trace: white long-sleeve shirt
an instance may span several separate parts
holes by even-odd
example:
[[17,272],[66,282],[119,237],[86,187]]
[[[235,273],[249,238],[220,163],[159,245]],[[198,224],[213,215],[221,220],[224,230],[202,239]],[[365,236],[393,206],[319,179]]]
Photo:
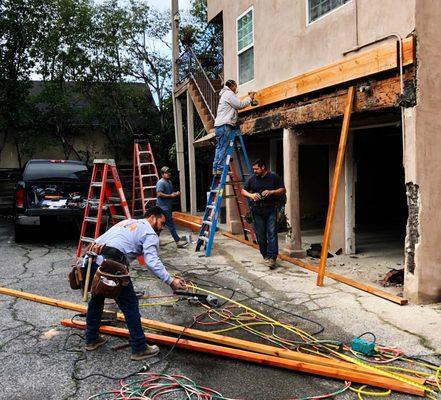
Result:
[[95,240],[96,243],[106,245],[115,248],[124,253],[128,260],[130,262],[142,255],[148,267],[159,279],[168,284],[172,282],[173,278],[170,275],[161,261],[158,254],[159,248],[159,237],[146,219],[134,220],[136,219],[128,219],[120,222],[113,226],[102,235]]
[[226,124],[234,126],[237,124],[238,114],[237,110],[244,108],[250,104],[251,104],[251,98],[249,97],[242,102],[235,93],[229,88],[226,85],[220,92],[220,98],[217,110],[217,114],[215,120],[214,127],[220,126]]

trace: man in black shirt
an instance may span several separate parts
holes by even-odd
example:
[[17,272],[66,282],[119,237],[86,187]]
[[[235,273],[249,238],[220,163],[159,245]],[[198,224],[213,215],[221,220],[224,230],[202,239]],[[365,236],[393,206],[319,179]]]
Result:
[[263,257],[271,269],[275,269],[278,252],[277,219],[277,202],[279,197],[284,195],[286,191],[282,180],[278,175],[267,170],[266,164],[261,160],[257,160],[252,164],[254,175],[246,182],[242,191],[243,195],[251,200],[251,208],[254,228],[261,253]]

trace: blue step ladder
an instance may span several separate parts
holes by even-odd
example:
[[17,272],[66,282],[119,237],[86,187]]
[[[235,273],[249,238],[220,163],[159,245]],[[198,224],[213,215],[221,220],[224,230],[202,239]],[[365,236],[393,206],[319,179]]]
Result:
[[[226,153],[225,163],[221,175],[215,175],[213,178],[203,219],[196,246],[196,251],[200,251],[203,245],[205,249],[205,256],[210,257],[218,222],[219,214],[223,199],[227,197],[234,197],[236,201],[237,207],[241,222],[245,239],[254,242],[256,241],[254,231],[251,223],[247,221],[246,216],[249,209],[249,200],[242,195],[241,191],[243,184],[250,176],[252,170],[251,165],[240,129],[234,129],[230,131]],[[224,196],[225,185],[232,185],[232,189],[233,195]],[[230,180],[226,181],[229,176]],[[233,161],[233,154],[235,152]]]

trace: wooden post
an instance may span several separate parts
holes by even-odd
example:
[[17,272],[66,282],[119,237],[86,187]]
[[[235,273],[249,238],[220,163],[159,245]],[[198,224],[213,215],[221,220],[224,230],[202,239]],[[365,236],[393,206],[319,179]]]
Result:
[[345,254],[355,254],[356,249],[355,220],[355,192],[356,172],[356,168],[354,160],[354,131],[349,130],[347,143],[347,147],[345,161]]
[[352,85],[348,90],[340,139],[336,163],[335,166],[333,179],[330,193],[330,197],[322,247],[319,270],[318,269],[317,284],[319,286],[323,286],[324,277],[326,265],[333,218],[334,216],[335,207],[339,182],[343,164],[350,121],[354,101],[355,89]]
[[190,202],[190,213],[195,215],[197,211],[196,184],[196,171],[195,160],[194,137],[194,105],[189,92],[187,89],[187,129],[188,151],[189,178]]

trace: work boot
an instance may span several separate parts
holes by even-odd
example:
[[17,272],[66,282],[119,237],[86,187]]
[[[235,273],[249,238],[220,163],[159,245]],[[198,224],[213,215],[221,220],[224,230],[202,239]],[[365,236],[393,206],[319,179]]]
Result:
[[276,269],[277,266],[276,259],[268,259],[268,264],[270,269],[272,270]]
[[95,350],[106,343],[108,340],[108,338],[101,335],[99,335],[97,340],[94,342],[86,344],[85,348],[87,351],[91,351]]
[[134,361],[138,361],[153,357],[154,356],[158,354],[160,350],[158,346],[154,345],[147,345],[146,349],[142,351],[135,353],[134,352],[131,356],[131,360]]
[[187,240],[185,239],[181,239],[177,242],[176,243],[178,248],[185,248],[188,244]]

